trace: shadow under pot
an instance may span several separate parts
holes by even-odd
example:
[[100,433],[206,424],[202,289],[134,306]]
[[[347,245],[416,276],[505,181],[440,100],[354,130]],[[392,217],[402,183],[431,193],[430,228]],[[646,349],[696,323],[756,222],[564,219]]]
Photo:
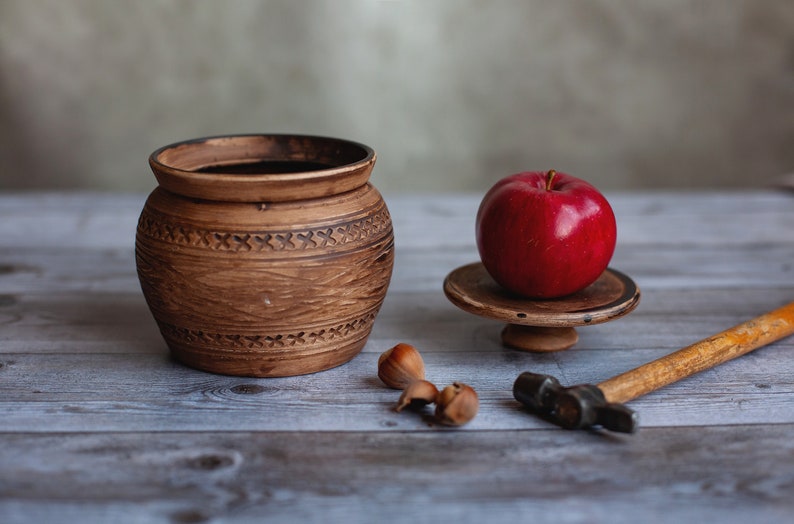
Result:
[[174,357],[188,366],[219,374],[260,377],[289,376],[316,372],[340,365],[355,357],[364,346],[386,294],[392,273],[394,254],[392,222],[383,197],[368,181],[377,155],[366,145],[333,138],[289,135],[236,135],[193,140],[163,147],[150,155],[149,163],[160,185],[150,194],[140,216],[136,237],[136,265],[144,297]]

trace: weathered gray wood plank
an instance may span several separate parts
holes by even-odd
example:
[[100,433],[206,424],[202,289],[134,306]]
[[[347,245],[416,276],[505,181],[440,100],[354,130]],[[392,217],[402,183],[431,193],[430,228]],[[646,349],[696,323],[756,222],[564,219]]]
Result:
[[[794,196],[786,192],[758,192],[671,193],[667,192],[638,194],[628,193],[606,194],[615,210],[619,228],[618,243],[670,245],[707,244],[737,245],[750,241],[757,243],[775,242],[794,239],[794,227],[791,209]],[[95,249],[132,246],[137,220],[145,199],[143,195],[63,194],[0,194],[0,244],[26,249],[46,247]],[[393,217],[398,245],[432,248],[474,245],[474,217],[482,195],[473,194],[451,195],[407,195],[395,194],[385,196]]]
[[[28,432],[39,431],[124,431],[161,429],[166,421],[170,431],[221,431],[232,428],[242,430],[377,431],[385,428],[435,432],[440,429],[418,414],[391,412],[399,393],[382,385],[376,376],[378,353],[365,353],[344,366],[318,374],[280,379],[256,379],[216,376],[192,370],[171,361],[165,353],[159,354],[53,354],[47,355],[5,354],[0,362],[0,410],[4,411],[0,431]],[[781,343],[711,370],[630,403],[640,413],[642,426],[691,425],[695,426],[734,423],[794,423],[794,345]],[[428,379],[441,386],[457,381],[466,382],[477,390],[481,403],[480,413],[466,430],[530,429],[547,426],[523,412],[512,397],[512,383],[520,372],[528,370],[555,375],[565,384],[596,382],[668,353],[659,349],[572,351],[550,355],[536,355],[494,348],[490,351],[428,352],[425,359]]]
[[[119,293],[63,291],[56,293],[0,294],[0,353],[94,352],[99,353],[160,353],[165,347],[140,291]],[[673,349],[688,344],[779,306],[794,298],[794,287],[751,287],[743,288],[646,289],[639,307],[628,316],[610,323],[580,328],[580,342],[577,347],[583,349],[604,348],[626,349],[653,347]],[[471,315],[458,309],[447,300],[439,288],[428,291],[390,291],[378,318],[365,351],[382,351],[401,341],[414,343],[424,351],[473,351],[498,348],[501,323]]]
[[528,519],[541,523],[576,522],[631,524],[639,522],[788,522],[794,510],[794,425],[776,425],[760,431],[752,426],[716,426],[687,431],[676,428],[646,429],[639,438],[566,431],[530,431],[415,433],[210,433],[34,434],[0,435],[0,464],[2,468],[0,518],[4,523],[82,521],[175,523],[190,522],[344,522],[348,523],[413,522],[511,523]]
[[[629,275],[645,290],[669,288],[749,288],[791,286],[794,281],[794,239],[790,242],[770,245],[666,247],[654,246],[618,246],[611,265]],[[28,252],[0,247],[0,294],[50,294],[64,292],[103,293],[122,292],[140,294],[132,250],[47,251],[38,250]],[[446,275],[456,267],[479,260],[475,247],[435,251],[398,246],[390,292],[439,291]]]

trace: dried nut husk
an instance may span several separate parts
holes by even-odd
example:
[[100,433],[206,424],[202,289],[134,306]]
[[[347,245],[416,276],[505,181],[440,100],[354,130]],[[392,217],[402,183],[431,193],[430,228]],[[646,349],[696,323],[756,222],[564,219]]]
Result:
[[435,401],[439,393],[435,385],[425,380],[416,380],[405,388],[399,399],[395,410],[399,412],[408,407],[412,409],[419,409]]
[[386,351],[379,357],[378,364],[378,377],[388,386],[395,389],[405,389],[408,385],[417,380],[423,380],[425,377],[425,369],[423,360],[417,349],[410,344],[400,343]]
[[441,423],[446,425],[455,426],[463,425],[475,417],[478,411],[479,405],[478,397],[474,389],[463,383],[455,382],[442,390],[437,397],[435,415],[437,420]]

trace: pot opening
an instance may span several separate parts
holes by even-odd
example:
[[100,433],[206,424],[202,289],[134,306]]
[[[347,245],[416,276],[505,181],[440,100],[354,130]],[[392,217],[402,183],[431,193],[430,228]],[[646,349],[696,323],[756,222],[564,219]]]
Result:
[[185,196],[210,200],[245,202],[272,202],[324,197],[353,190],[366,184],[376,158],[374,150],[366,145],[342,139],[303,135],[233,135],[204,138],[168,145],[157,150],[150,156],[149,163],[161,187],[172,192]]
[[155,153],[152,158],[158,163],[173,169],[195,173],[218,174],[267,175],[311,172],[349,166],[368,160],[373,154],[372,149],[357,143],[334,138],[292,135],[239,135],[206,138],[165,147]]
[[200,168],[194,171],[200,173],[216,173],[239,174],[251,175],[270,174],[284,174],[329,169],[337,166],[330,164],[317,162],[307,161],[271,160],[264,160],[248,163],[212,165]]

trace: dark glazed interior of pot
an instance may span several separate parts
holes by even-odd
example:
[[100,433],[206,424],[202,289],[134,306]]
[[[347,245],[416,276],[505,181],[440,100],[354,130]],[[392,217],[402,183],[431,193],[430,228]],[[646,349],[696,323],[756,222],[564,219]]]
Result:
[[252,175],[267,174],[283,174],[316,171],[352,165],[370,159],[374,153],[369,147],[353,142],[332,138],[295,135],[242,135],[201,139],[165,147],[154,155],[156,161],[173,169],[201,173],[244,174]]

